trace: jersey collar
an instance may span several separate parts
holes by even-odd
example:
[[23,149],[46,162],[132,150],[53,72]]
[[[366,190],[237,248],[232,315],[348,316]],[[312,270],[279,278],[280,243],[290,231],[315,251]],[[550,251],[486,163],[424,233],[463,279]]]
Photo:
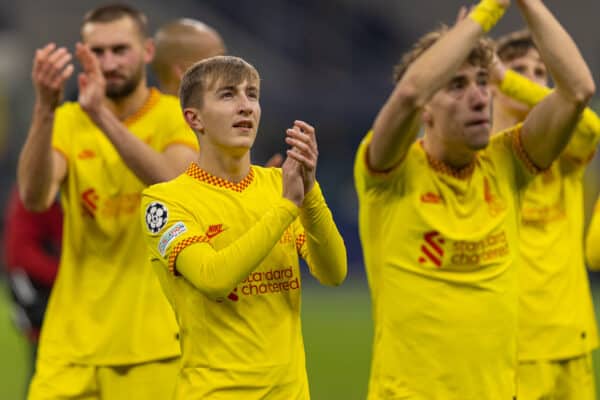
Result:
[[238,183],[231,182],[211,174],[202,169],[195,163],[191,163],[186,172],[187,175],[200,181],[210,185],[227,189],[237,192],[242,192],[253,182],[254,176],[254,171],[251,165],[248,175]]

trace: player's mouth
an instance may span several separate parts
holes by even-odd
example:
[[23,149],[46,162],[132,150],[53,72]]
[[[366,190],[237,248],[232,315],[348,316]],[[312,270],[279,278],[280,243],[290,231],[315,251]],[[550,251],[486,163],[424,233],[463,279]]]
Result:
[[472,127],[489,126],[489,119],[487,118],[480,118],[478,119],[473,119],[469,121],[465,124],[467,127]]
[[249,120],[242,120],[233,124],[233,127],[236,128],[240,129],[246,132],[250,132],[252,130],[253,126],[253,121]]
[[107,82],[108,81],[120,81],[125,80],[125,77],[119,74],[111,73],[113,74],[105,74],[104,76]]

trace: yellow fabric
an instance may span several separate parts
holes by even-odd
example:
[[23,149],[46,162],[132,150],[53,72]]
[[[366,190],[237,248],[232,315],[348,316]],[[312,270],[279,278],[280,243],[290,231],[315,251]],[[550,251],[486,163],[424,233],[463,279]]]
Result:
[[586,239],[586,255],[589,267],[594,270],[600,270],[600,200],[598,200],[596,204],[593,216],[589,228]]
[[[589,162],[595,152],[595,148],[600,138],[600,118],[593,110],[588,107],[583,111],[582,116],[568,144],[563,152],[562,157],[567,157],[576,162],[583,163]],[[512,98],[517,100],[529,106],[533,106],[538,103],[553,90],[531,81],[520,74],[512,70],[507,70],[500,87],[501,92]]]
[[562,157],[530,184],[523,198],[520,248],[522,255],[522,264],[519,271],[521,289],[520,310],[519,360],[547,360],[568,358],[587,353],[598,346],[598,336],[590,289],[584,260],[583,241],[583,228],[584,223],[582,169]]
[[532,177],[515,154],[514,135],[520,134],[518,126],[493,138],[488,148],[478,153],[471,177],[459,179],[434,169],[429,162],[420,142],[413,144],[401,165],[385,175],[369,171],[366,158],[372,132],[361,143],[355,161],[355,182],[359,200],[359,229],[372,298],[375,328],[369,394],[369,400],[394,398],[459,400],[482,399],[511,399],[516,390],[515,386],[518,290],[515,264],[518,253],[518,195]]
[[[557,162],[531,183],[523,196],[522,209],[521,240],[522,266],[520,270],[520,317],[519,360],[558,360],[586,354],[598,346],[597,328],[584,259],[583,246],[584,213],[583,206],[583,168],[590,159],[600,138],[600,119],[592,110],[586,109],[567,147]],[[538,85],[513,71],[508,71],[501,85],[502,92],[528,105],[534,105],[550,93],[550,89]]]
[[[76,103],[67,103],[57,110],[53,134],[53,146],[66,156],[68,167],[68,174],[61,188],[61,201],[65,213],[62,258],[42,329],[39,350],[42,357],[64,359],[81,364],[110,365],[131,364],[176,356],[179,352],[176,322],[148,261],[142,234],[138,220],[141,192],[145,185],[126,167],[113,146]],[[176,98],[153,91],[146,105],[126,122],[128,129],[159,152],[172,143],[183,143],[197,149],[196,137],[183,121]]]
[[101,367],[91,365],[73,364],[64,360],[58,360],[39,362],[36,368],[36,373],[29,389],[28,400],[99,400],[103,399],[120,400],[170,399],[173,395],[177,373],[179,366],[179,357],[159,361],[125,366]]
[[518,369],[518,400],[542,400],[549,399],[572,400],[596,400],[594,373],[592,355],[589,353],[578,357],[566,360],[544,361],[520,362]]
[[[304,240],[305,230],[296,216],[298,211],[290,202],[282,200],[281,169],[252,166],[249,176],[236,185],[210,175],[193,164],[185,174],[170,182],[152,186],[144,192],[142,203],[142,221],[153,266],[174,309],[181,329],[182,367],[177,385],[177,399],[268,399],[272,400],[307,399],[309,395],[300,319],[300,276],[298,254],[311,251]],[[212,260],[221,253],[227,253],[229,258],[214,266],[222,270],[211,275],[205,271],[202,275],[205,283],[194,277],[195,285],[179,273],[179,262],[189,263],[188,254],[193,254],[198,248]],[[229,295],[213,299],[213,289],[206,290],[225,270],[236,276],[244,262],[249,263],[251,274],[233,281]],[[254,265],[256,254],[271,246],[271,251],[258,263]],[[212,261],[198,259],[198,268],[208,270]],[[331,254],[330,258],[337,262],[345,255]],[[316,277],[321,266],[312,265],[311,270]],[[159,209],[162,216],[167,215],[167,219],[153,219]],[[171,260],[176,260],[173,272],[168,269]],[[260,243],[261,239],[270,243]]]
[[499,20],[504,14],[505,8],[500,5],[496,0],[481,0],[479,4],[473,9],[469,15],[471,19],[480,24],[484,32],[488,32]]
[[[344,279],[347,272],[347,258],[345,244],[333,220],[332,214],[325,201],[318,182],[313,187],[306,195],[300,213],[300,221],[305,230],[305,234],[301,241],[307,244],[299,247],[300,256],[305,260],[312,274],[319,282],[330,285],[341,284],[341,282],[332,281],[332,276],[340,276]],[[314,268],[320,265],[329,265],[327,273],[321,268]]]

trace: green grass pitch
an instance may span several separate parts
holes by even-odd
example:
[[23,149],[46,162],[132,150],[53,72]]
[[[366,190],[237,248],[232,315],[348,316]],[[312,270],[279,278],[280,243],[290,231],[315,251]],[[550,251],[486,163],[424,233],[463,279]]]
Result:
[[[338,288],[320,287],[316,285],[306,285],[303,289],[303,325],[309,381],[313,400],[364,400],[366,396],[370,359],[372,331],[368,290],[365,282],[349,282]],[[0,384],[0,400],[20,400],[24,398],[27,369],[27,350],[25,341],[16,333],[10,321],[6,288],[0,283],[0,376],[2,380]],[[594,290],[594,300],[596,305],[600,305],[600,285],[595,285]],[[596,354],[595,360],[598,383],[600,368],[599,358]]]

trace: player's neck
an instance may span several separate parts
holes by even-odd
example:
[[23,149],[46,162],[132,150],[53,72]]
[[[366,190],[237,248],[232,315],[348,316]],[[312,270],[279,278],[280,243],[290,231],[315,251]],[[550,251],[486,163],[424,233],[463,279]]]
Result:
[[202,150],[199,155],[198,160],[198,166],[210,174],[231,182],[237,183],[243,180],[248,174],[250,170],[250,155],[249,151],[240,156],[231,155],[216,151],[211,151],[204,146],[201,146]]
[[145,81],[142,80],[130,95],[119,99],[113,99],[105,98],[107,105],[112,112],[122,121],[135,114],[145,105],[150,95],[150,90]]
[[476,151],[465,149],[450,148],[449,145],[439,138],[433,138],[429,135],[426,134],[423,139],[423,148],[430,159],[442,164],[453,170],[460,170],[468,166],[474,162],[476,155]]
[[517,124],[523,120],[519,116],[507,109],[501,106],[496,105],[493,109],[493,114],[492,121],[493,125],[491,130],[492,134],[495,134],[513,126]]

